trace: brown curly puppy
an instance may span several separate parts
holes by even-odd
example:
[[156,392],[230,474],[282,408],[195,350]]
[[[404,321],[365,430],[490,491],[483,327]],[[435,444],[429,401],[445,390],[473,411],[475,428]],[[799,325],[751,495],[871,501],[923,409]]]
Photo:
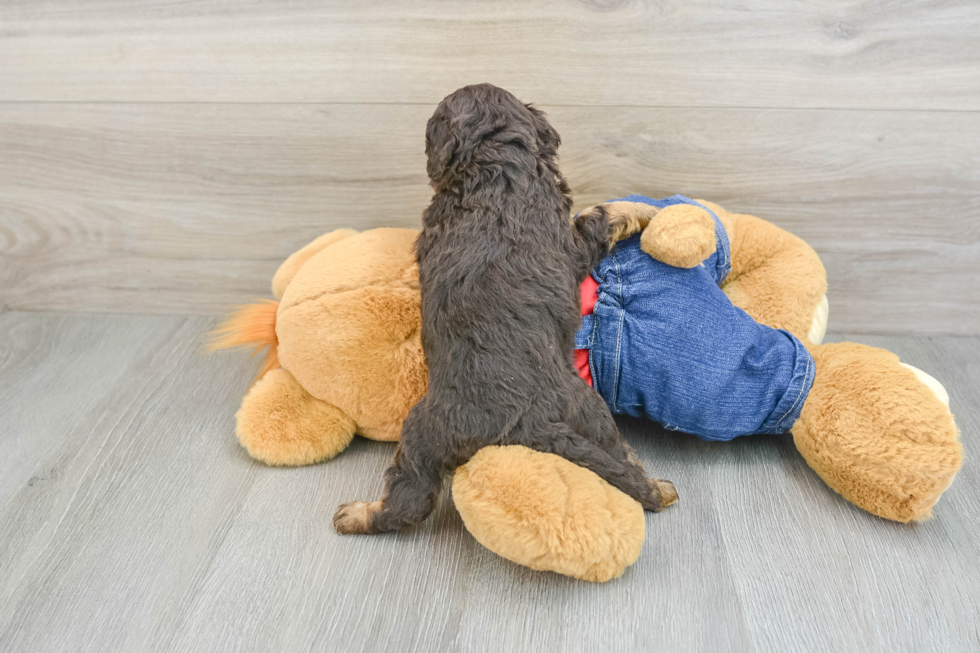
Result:
[[386,498],[372,503],[355,502],[342,505],[333,518],[339,533],[376,533],[392,531],[421,522],[432,510],[444,478],[484,446],[517,444],[563,457],[590,470],[641,503],[646,510],[658,511],[677,497],[670,482],[650,480],[622,440],[604,399],[575,373],[571,361],[575,334],[580,324],[580,283],[607,252],[609,231],[607,211],[600,207],[570,223],[570,191],[557,166],[558,135],[540,111],[493,85],[463,87],[443,100],[428,123],[426,134],[427,171],[436,194],[423,215],[423,229],[416,243],[422,301],[422,343],[429,370],[428,392],[406,417],[392,467],[385,472]]

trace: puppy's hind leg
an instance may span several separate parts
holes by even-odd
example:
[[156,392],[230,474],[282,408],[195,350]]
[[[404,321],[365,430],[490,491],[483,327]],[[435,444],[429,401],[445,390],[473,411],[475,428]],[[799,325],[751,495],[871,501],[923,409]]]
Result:
[[[637,466],[646,477],[642,464],[631,447],[623,439],[605,401],[597,392],[578,377],[573,375],[571,384],[567,389],[568,396],[573,398],[570,402],[571,409],[564,418],[574,432],[581,434],[604,451],[617,463]],[[658,479],[648,479],[652,491],[660,494],[663,508],[677,501],[678,495],[675,486],[669,481]]]
[[[565,423],[552,423],[521,443],[533,449],[546,453],[553,453],[594,472],[610,484],[636,500],[648,511],[658,512],[675,500],[677,496],[672,484],[647,478],[642,466],[629,461],[625,447],[621,446],[622,457],[612,455],[594,442],[576,432]],[[666,483],[667,487],[662,488],[661,483]]]
[[433,424],[424,407],[424,399],[410,411],[403,425],[400,444],[396,450],[393,463],[384,474],[386,489],[384,499],[372,502],[352,502],[341,505],[333,517],[334,528],[341,534],[362,534],[392,532],[424,521],[434,508],[444,473],[450,468],[448,462],[438,450],[447,451],[449,447],[428,446],[429,441],[441,442],[438,431],[440,424]]

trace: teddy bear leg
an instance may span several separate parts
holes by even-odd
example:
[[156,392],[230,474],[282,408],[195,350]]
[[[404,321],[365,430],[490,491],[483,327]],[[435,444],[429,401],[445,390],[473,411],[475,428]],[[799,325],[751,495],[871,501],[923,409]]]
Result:
[[721,287],[733,303],[744,310],[757,321],[774,328],[786,330],[805,342],[820,344],[825,333],[828,314],[826,272],[817,254],[805,241],[766,221],[750,215],[730,214],[718,205],[698,200],[716,212],[726,229],[731,246],[731,271]]
[[279,368],[269,372],[254,384],[245,396],[236,417],[236,435],[251,457],[271,465],[296,466],[321,462],[332,458],[345,449],[352,439],[356,428],[354,421],[339,409],[310,395],[287,370]]
[[644,510],[640,504],[590,471],[554,454],[538,452],[522,446],[486,446],[455,472],[452,487],[454,502],[468,530],[481,544],[504,558],[536,570],[551,571],[591,582],[603,582],[619,577],[639,556],[645,536]]
[[940,394],[890,352],[854,343],[839,343],[811,347],[816,369],[814,382],[801,414],[792,431],[797,448],[810,465],[831,488],[862,509],[887,519],[903,522],[924,520],[931,516],[931,509],[951,483],[962,462],[962,449],[953,416],[942,400],[945,390]]

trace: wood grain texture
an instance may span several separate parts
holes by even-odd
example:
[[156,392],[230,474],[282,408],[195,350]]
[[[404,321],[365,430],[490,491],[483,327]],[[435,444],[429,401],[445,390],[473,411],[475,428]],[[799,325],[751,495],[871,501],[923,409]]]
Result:
[[[272,273],[285,257],[323,232],[340,227],[418,226],[430,193],[425,180],[422,135],[431,106],[0,104],[0,300],[14,309],[213,314],[257,296],[268,296]],[[635,192],[659,197],[678,193],[715,200],[730,210],[757,214],[807,239],[821,255],[829,272],[832,330],[980,334],[980,286],[976,282],[976,262],[980,257],[980,122],[973,113],[547,107],[564,140],[561,160],[581,206]]]
[[377,537],[340,537],[333,532],[329,517],[340,501],[375,497],[394,446],[357,439],[349,450],[330,463],[301,469],[272,469],[251,461],[233,440],[233,416],[252,371],[244,355],[200,356],[198,339],[213,322],[207,318],[47,315],[6,312],[0,323],[0,565],[0,651],[484,651],[730,650],[735,651],[951,651],[980,647],[980,551],[979,476],[971,462],[980,452],[980,338],[857,336],[866,343],[889,348],[946,382],[966,447],[967,463],[929,522],[912,527],[885,522],[857,510],[824,486],[794,450],[789,437],[752,437],[728,443],[708,443],[633,419],[619,424],[652,472],[677,482],[682,501],[660,515],[647,515],[647,541],[639,561],[619,580],[598,586],[518,567],[487,552],[466,533],[447,495],[429,520],[410,533]]
[[0,7],[0,100],[49,101],[413,102],[431,104],[461,85],[488,80],[545,104],[980,110],[980,38],[980,5],[970,0],[929,1],[838,0],[829,4],[802,0],[698,0],[687,2],[632,0],[550,0],[546,2],[439,0],[407,3],[389,0],[375,2],[299,0],[283,4],[248,0],[186,3],[172,0],[133,3],[108,0],[68,3],[58,0],[5,0]]

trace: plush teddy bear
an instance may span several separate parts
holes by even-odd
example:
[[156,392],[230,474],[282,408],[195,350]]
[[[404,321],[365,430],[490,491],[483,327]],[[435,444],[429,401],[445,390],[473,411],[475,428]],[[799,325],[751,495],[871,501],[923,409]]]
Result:
[[[658,201],[636,196],[609,205],[616,247],[583,286],[584,320],[576,344],[576,365],[616,412],[650,416],[666,426],[716,440],[741,434],[791,431],[800,453],[829,486],[861,508],[888,519],[904,522],[925,519],[960,467],[962,452],[945,392],[937,381],[886,351],[852,343],[821,345],[827,317],[825,273],[817,255],[800,239],[756,217],[729,213],[717,205],[678,197]],[[302,465],[328,460],[342,451],[356,434],[376,440],[396,440],[407,411],[425,394],[427,373],[420,341],[419,289],[412,245],[417,232],[405,229],[376,229],[362,233],[342,229],[320,237],[287,259],[272,280],[277,300],[245,306],[217,331],[214,348],[246,345],[269,350],[259,378],[246,395],[236,416],[238,439],[253,457],[272,465]],[[452,495],[467,528],[486,547],[515,562],[597,582],[616,577],[638,557],[646,526],[641,506],[594,474],[561,458],[521,447],[487,447],[455,472]],[[635,361],[678,357],[653,370]],[[685,372],[692,372],[696,383],[685,383]]]

